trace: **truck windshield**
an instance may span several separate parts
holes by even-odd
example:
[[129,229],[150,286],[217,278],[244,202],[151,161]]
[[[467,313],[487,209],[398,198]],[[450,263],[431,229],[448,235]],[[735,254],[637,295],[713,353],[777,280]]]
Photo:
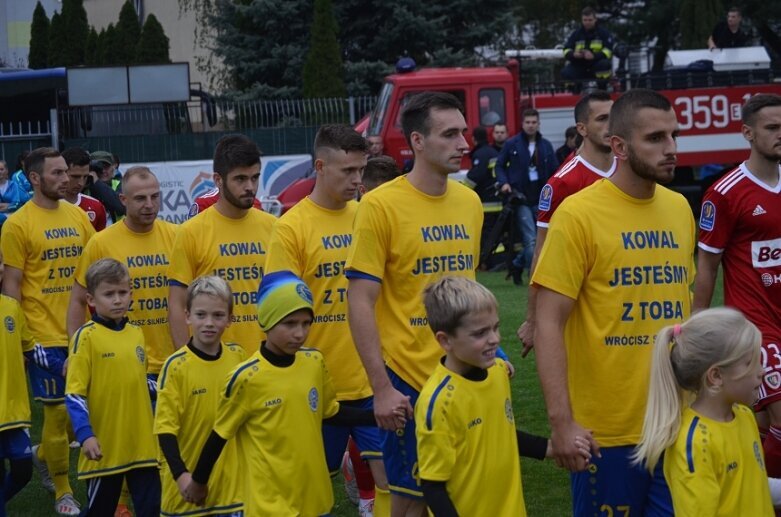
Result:
[[389,82],[384,84],[379,96],[377,104],[371,115],[371,116],[367,130],[367,136],[380,135],[386,118],[386,117],[393,90],[393,84]]

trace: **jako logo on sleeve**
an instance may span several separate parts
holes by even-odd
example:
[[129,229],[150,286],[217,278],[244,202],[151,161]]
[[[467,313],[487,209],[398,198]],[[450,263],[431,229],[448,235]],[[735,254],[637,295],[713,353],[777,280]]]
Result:
[[716,207],[711,201],[707,201],[703,204],[702,208],[699,227],[705,231],[710,231],[714,228],[716,215]]

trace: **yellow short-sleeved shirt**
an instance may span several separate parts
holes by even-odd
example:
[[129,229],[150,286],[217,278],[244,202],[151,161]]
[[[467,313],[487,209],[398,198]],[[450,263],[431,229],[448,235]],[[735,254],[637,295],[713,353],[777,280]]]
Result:
[[420,479],[445,482],[448,494],[459,515],[526,516],[521,480],[521,472],[509,379],[504,361],[499,361],[488,370],[488,377],[481,381],[472,381],[452,372],[440,363],[424,386],[415,407],[415,417],[419,473]]
[[154,439],[152,410],[147,383],[145,349],[141,329],[129,323],[120,330],[114,330],[94,321],[89,321],[73,335],[66,379],[66,395],[78,395],[86,398],[91,426],[100,445],[103,456],[99,461],[88,460],[82,451],[79,458],[78,479],[85,479],[124,472],[133,469],[158,466],[156,443]]
[[680,428],[675,443],[664,452],[664,475],[671,492],[675,514],[688,517],[726,517],[741,516],[772,517],[774,513],[768,483],[762,446],[753,412],[745,406],[737,405],[732,407],[735,417],[731,422],[719,422],[706,418],[690,408],[684,409]]
[[330,512],[333,502],[333,494],[325,459],[322,431],[322,420],[335,414],[339,407],[322,354],[315,349],[301,349],[296,355],[293,364],[287,367],[275,367],[258,352],[234,370],[229,377],[218,410],[214,430],[226,440],[236,439],[238,450],[253,452],[241,455],[242,472],[245,472],[245,515],[289,515],[318,516]]
[[79,208],[65,201],[60,201],[56,209],[44,209],[30,201],[9,217],[3,226],[1,237],[3,258],[6,265],[22,270],[21,303],[30,329],[36,341],[44,346],[67,346],[68,340],[66,326],[67,311],[76,268],[84,247],[95,232],[86,214]]
[[0,295],[0,318],[4,327],[0,335],[0,432],[21,427],[31,427],[31,413],[27,388],[23,352],[32,350],[34,342],[19,303],[14,299],[4,295]]
[[[226,376],[245,359],[245,351],[241,346],[233,345],[223,345],[219,357],[213,359],[200,356],[187,346],[171,355],[166,361],[159,377],[154,429],[155,434],[172,434],[176,436],[182,460],[190,471],[194,470],[204,444],[214,426],[217,409]],[[163,491],[161,511],[163,516],[196,516],[233,513],[243,509],[243,486],[236,440],[227,442],[212,472],[209,483],[209,491],[204,506],[200,507],[184,501],[163,457],[161,474]]]
[[653,342],[656,334],[663,326],[683,321],[689,316],[691,297],[689,287],[695,276],[693,259],[695,227],[691,210],[683,196],[658,185],[653,198],[645,200],[629,197],[608,180],[602,180],[563,201],[553,216],[538,264],[532,279],[533,283],[577,300],[565,327],[569,391],[574,418],[587,429],[593,429],[595,439],[604,447],[639,443],[646,404]]
[[131,323],[140,327],[144,334],[148,363],[149,373],[159,374],[163,362],[174,350],[167,319],[168,309],[168,295],[167,272],[176,235],[177,226],[162,220],[156,220],[151,231],[144,233],[137,233],[130,230],[124,222],[117,223],[96,234],[85,247],[76,271],[76,280],[82,287],[86,287],[86,272],[91,264],[100,258],[113,258],[126,265],[131,276],[132,300],[128,315]]
[[280,218],[274,226],[266,268],[267,272],[289,270],[304,280],[313,293],[315,317],[307,341],[323,352],[329,372],[332,376],[338,400],[356,400],[371,396],[372,392],[368,379],[352,339],[347,319],[347,280],[344,274],[344,267],[352,237],[352,227],[357,207],[357,202],[350,202],[342,210],[331,210],[321,207],[307,197]]
[[373,190],[360,201],[354,225],[353,239],[346,265],[348,278],[369,278],[383,283],[376,307],[376,318],[385,360],[389,367],[412,387],[419,390],[436,367],[441,351],[428,325],[422,298],[423,288],[446,275],[463,276],[474,280],[480,252],[480,235],[483,219],[482,205],[474,191],[454,181],[448,181],[447,192],[441,196],[429,196],[416,189],[403,175]]
[[257,351],[264,336],[257,321],[256,309],[258,288],[263,275],[268,245],[275,218],[269,214],[252,208],[241,219],[234,219],[223,216],[214,206],[182,224],[178,233],[168,274],[169,283],[186,286],[198,277],[207,274],[218,275],[225,279],[232,288],[234,299],[232,323],[223,336],[224,341],[241,344],[249,354]]

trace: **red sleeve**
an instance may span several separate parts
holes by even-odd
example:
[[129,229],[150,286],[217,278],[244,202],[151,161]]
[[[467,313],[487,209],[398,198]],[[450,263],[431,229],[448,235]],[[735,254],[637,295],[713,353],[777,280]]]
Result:
[[537,225],[541,227],[548,227],[553,214],[560,204],[565,199],[578,190],[562,178],[552,176],[548,181],[541,191],[538,206]]
[[715,191],[712,186],[704,195],[701,210],[699,225],[700,230],[699,235],[699,244],[702,249],[716,253],[720,253],[727,245],[733,232],[735,223],[735,219],[730,209],[729,202],[724,195]]
[[106,226],[107,220],[107,216],[105,208],[100,202],[96,202],[94,207],[95,215],[95,219],[92,224],[96,231],[102,231]]

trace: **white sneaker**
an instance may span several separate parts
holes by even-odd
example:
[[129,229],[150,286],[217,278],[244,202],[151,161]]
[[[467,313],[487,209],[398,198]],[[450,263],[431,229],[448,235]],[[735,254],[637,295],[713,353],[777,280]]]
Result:
[[46,490],[52,493],[55,493],[55,486],[48,469],[46,462],[39,459],[38,454],[39,445],[32,446],[32,461],[38,472],[43,486]]
[[55,501],[55,511],[58,515],[73,516],[79,516],[81,509],[79,504],[71,493],[67,493]]
[[374,499],[361,499],[358,506],[358,511],[359,517],[373,517]]
[[359,492],[353,466],[348,452],[346,451],[343,457],[341,468],[344,480],[344,487],[348,498],[354,505],[358,505],[359,499]]

